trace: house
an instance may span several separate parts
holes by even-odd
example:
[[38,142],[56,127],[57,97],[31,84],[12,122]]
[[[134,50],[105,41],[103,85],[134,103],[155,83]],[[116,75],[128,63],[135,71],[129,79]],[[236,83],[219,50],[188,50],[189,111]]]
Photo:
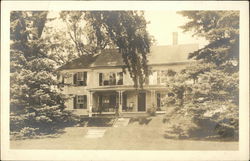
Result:
[[166,79],[168,79],[166,72],[170,71],[174,71],[178,72],[193,62],[187,59],[189,53],[198,50],[198,44],[187,44],[177,45],[177,39],[174,35],[173,41],[174,39],[173,45],[163,46],[152,46],[151,51],[148,56],[148,65],[151,71],[148,81],[144,86],[143,90],[138,90],[134,88],[132,79],[130,77],[128,72],[124,73],[122,72],[122,68],[124,65],[121,54],[115,49],[111,49],[103,50],[100,54],[94,55],[85,55],[66,64],[60,68],[61,80],[64,85],[63,89],[63,93],[72,96],[65,104],[68,110],[72,110],[79,115],[87,115],[92,116],[92,115],[100,112],[104,114],[107,113],[114,113],[118,110],[120,113],[133,112],[145,112],[152,107],[156,107],[158,111],[163,111],[161,98],[165,96],[167,90],[166,83]]

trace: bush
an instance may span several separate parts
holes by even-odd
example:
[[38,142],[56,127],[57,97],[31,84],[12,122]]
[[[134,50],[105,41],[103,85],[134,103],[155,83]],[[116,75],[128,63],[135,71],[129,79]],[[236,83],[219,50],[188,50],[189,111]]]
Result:
[[45,107],[40,109],[41,110],[37,113],[33,113],[21,114],[18,115],[14,113],[11,113],[10,120],[10,130],[12,137],[12,139],[19,139],[32,138],[38,135],[47,135],[55,133],[59,130],[65,127],[70,126],[71,126],[78,123],[80,119],[79,116],[74,115],[71,111],[61,110],[56,107]]
[[147,110],[147,114],[148,112],[149,116],[155,116],[156,114],[156,108],[154,107],[149,108]]
[[164,123],[166,123],[166,127],[165,136],[166,138],[170,138],[181,139],[190,137],[190,132],[196,129],[197,129],[197,125],[193,122],[191,117],[189,117],[185,116],[185,111],[182,109],[176,106],[172,106],[172,107],[167,108],[166,114],[164,119],[163,120]]
[[[207,103],[206,106],[198,105],[191,105],[189,104],[182,107],[177,106],[168,108],[164,119],[163,120],[166,124],[166,129],[165,138],[191,138],[202,139],[218,138],[238,140],[238,122],[237,117],[237,113],[229,110],[232,106],[228,103],[220,104],[217,102],[210,102],[210,104]],[[209,110],[205,108],[211,109]]]
[[[165,101],[168,106],[172,106],[173,108],[166,112],[171,114],[166,116],[163,122],[167,122],[172,127],[168,127],[168,133],[181,133],[177,135],[188,137],[205,138],[217,137],[224,138],[229,138],[238,139],[238,133],[239,108],[238,103],[239,96],[238,85],[238,73],[228,73],[215,69],[210,68],[207,72],[201,72],[195,81],[188,81],[190,74],[195,71],[189,71],[187,70],[181,73],[176,74],[176,76],[171,78],[168,83],[168,96]],[[175,122],[179,122],[179,124],[175,124]],[[188,122],[188,125],[184,122]]]
[[148,125],[149,123],[152,119],[153,118],[148,118],[148,116],[144,117],[146,116],[143,116],[139,117],[131,118],[129,122],[130,123],[138,122],[140,126],[141,125]]
[[13,132],[9,133],[11,134],[11,139],[20,139],[31,138],[35,137],[38,130],[38,128],[25,127],[23,128],[18,132]]

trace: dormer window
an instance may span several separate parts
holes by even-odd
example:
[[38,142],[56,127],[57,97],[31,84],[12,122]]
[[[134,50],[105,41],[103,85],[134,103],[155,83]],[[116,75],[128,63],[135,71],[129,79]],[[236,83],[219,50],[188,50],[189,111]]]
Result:
[[74,84],[78,86],[87,86],[87,72],[78,72],[74,74]]

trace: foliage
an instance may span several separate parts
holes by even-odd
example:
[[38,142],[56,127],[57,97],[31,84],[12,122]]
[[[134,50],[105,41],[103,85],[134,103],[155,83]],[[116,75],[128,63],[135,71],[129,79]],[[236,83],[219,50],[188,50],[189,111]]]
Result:
[[[118,47],[125,63],[137,87],[138,83],[142,85],[145,78],[148,74],[146,57],[150,47],[151,39],[146,30],[147,23],[143,16],[143,12],[135,11],[96,11],[74,12],[61,12],[61,19],[67,24],[69,37],[60,32],[55,32],[54,26],[48,25],[52,20],[48,16],[48,11],[12,11],[10,18],[10,37],[11,41],[10,52],[10,108],[11,118],[10,125],[12,133],[21,134],[18,136],[32,136],[36,133],[48,133],[54,131],[62,125],[75,122],[76,118],[69,112],[65,110],[64,102],[67,100],[67,96],[62,95],[58,84],[56,68],[61,65],[77,57],[75,50],[80,55],[94,53],[104,48],[111,48]],[[73,43],[68,43],[70,39]]]
[[200,36],[206,38],[209,42],[209,44],[202,48],[194,52],[189,55],[190,58],[194,58],[197,60],[201,60],[208,63],[213,63],[220,67],[220,69],[229,72],[237,72],[239,65],[239,11],[183,11],[179,13],[186,17],[191,21],[182,26],[185,32],[192,31],[194,36]]
[[10,64],[10,129],[12,134],[17,134],[21,137],[33,136],[38,133],[48,133],[56,130],[59,126],[63,126],[65,123],[74,122],[74,118],[72,114],[64,110],[64,103],[66,98],[57,87],[58,81],[57,83],[55,68],[55,61],[48,56],[46,52],[46,45],[41,37],[46,20],[47,12],[42,11],[32,12],[12,11],[10,20],[11,26],[10,35],[11,39]]
[[129,124],[131,124],[137,122],[138,122],[139,125],[148,125],[151,121],[153,119],[147,116],[140,116],[138,117],[134,117],[129,120]]
[[[174,119],[179,118],[178,121],[170,121],[167,136],[181,134],[177,137],[202,137],[208,138],[213,136],[216,137],[232,137],[236,139],[238,138],[239,100],[239,74],[238,70],[239,64],[239,13],[234,11],[185,11],[180,13],[184,16],[188,17],[190,21],[182,27],[185,31],[193,31],[195,36],[201,36],[206,38],[210,42],[205,47],[194,52],[190,53],[189,57],[198,60],[197,63],[188,67],[184,70],[178,73],[167,82],[169,89],[168,96],[166,99],[167,104],[174,107],[174,112],[165,117]],[[189,122],[187,124],[183,122]]]
[[149,108],[147,110],[147,114],[148,112],[149,116],[155,116],[156,114],[156,108],[154,107]]
[[68,11],[64,11],[60,13],[60,17],[66,22],[68,29],[68,33],[76,48],[79,55],[96,53],[101,50],[105,48],[118,48],[120,53],[122,54],[123,60],[128,70],[130,75],[134,82],[135,87],[142,86],[146,78],[149,74],[147,63],[147,55],[150,50],[150,46],[153,40],[151,36],[147,33],[146,28],[147,23],[144,17],[144,13],[141,11],[74,11],[76,12]]

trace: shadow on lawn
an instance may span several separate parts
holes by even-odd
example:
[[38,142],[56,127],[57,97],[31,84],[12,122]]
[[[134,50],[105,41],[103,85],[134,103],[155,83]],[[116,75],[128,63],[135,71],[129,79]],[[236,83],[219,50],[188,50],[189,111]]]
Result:
[[62,127],[58,127],[51,129],[36,130],[36,133],[32,132],[23,134],[23,132],[12,132],[10,135],[10,140],[18,140],[35,139],[52,138],[56,138],[65,133],[64,129],[67,127],[64,126]]
[[116,118],[112,117],[111,118],[101,117],[92,117],[90,118],[82,118],[80,122],[79,126],[84,127],[84,126],[89,127],[109,127],[113,126],[114,122],[115,122]]
[[138,117],[132,118],[130,119],[129,124],[136,122],[140,123],[138,124],[141,125],[148,125],[149,123],[149,122],[153,119],[148,117],[150,116],[140,116],[142,117]]
[[[170,136],[169,134],[165,134],[162,136],[166,139],[181,140],[197,141],[210,141],[214,142],[212,141],[217,142],[233,142],[237,141],[235,142],[239,141],[237,137],[222,137],[219,135],[203,136],[197,136],[193,137],[195,136],[184,137],[174,136]],[[166,130],[165,132],[167,132]]]

